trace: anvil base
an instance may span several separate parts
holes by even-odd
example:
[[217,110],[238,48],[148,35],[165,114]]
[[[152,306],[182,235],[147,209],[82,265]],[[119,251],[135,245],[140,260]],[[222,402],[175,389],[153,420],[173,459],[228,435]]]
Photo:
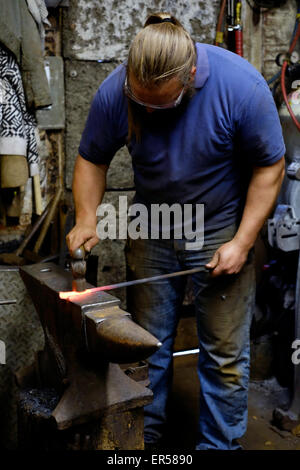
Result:
[[144,446],[144,416],[143,407],[152,400],[152,392],[139,383],[131,379],[115,364],[109,364],[102,370],[95,371],[78,368],[70,373],[70,385],[61,397],[53,388],[37,388],[34,367],[18,375],[17,379],[22,388],[19,395],[18,406],[18,420],[19,450],[26,450],[142,450]]

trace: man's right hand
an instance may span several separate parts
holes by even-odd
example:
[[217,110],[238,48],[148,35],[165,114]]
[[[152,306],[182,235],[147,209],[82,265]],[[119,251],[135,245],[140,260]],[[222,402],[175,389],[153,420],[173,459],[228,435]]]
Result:
[[86,251],[88,252],[99,242],[99,238],[97,237],[96,230],[96,225],[90,225],[77,223],[73,228],[68,234],[66,238],[67,245],[72,257],[73,252],[82,245],[83,245]]

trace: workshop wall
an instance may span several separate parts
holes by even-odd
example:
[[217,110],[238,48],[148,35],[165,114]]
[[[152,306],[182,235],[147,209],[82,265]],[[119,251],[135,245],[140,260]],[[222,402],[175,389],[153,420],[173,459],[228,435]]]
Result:
[[294,27],[296,14],[296,2],[293,0],[288,0],[285,4],[279,8],[262,11],[259,17],[257,17],[247,2],[243,2],[243,18],[244,40],[244,56],[251,63],[262,73],[267,80],[280,70],[275,61],[277,55],[287,51]]
[[281,53],[285,53],[289,45],[294,27],[296,14],[296,2],[293,0],[289,0],[286,4],[279,9],[269,11],[264,14],[262,19],[263,35],[262,62],[262,72],[267,79],[268,79],[280,70],[275,61],[276,56]]
[[[67,121],[66,149],[67,153],[66,176],[66,187],[71,188],[73,166],[80,137],[80,131],[75,138],[73,126],[78,125],[77,131],[82,130],[91,99],[103,79],[114,69],[116,65],[125,60],[131,41],[136,33],[141,29],[144,21],[151,12],[166,10],[176,15],[187,29],[197,41],[213,43],[215,33],[215,26],[218,10],[219,0],[209,2],[193,0],[189,2],[163,1],[137,2],[130,0],[119,2],[112,0],[107,1],[89,0],[70,0],[68,9],[64,11],[63,36],[63,53],[67,66],[66,74],[67,112]],[[129,175],[124,175],[123,166],[118,172],[119,164],[126,156],[122,154],[121,160],[116,160],[116,167],[111,168],[115,184],[132,183]],[[72,106],[79,99],[78,107]],[[118,178],[123,178],[120,182]]]
[[[17,445],[17,398],[18,390],[15,379],[18,372],[25,367],[29,367],[35,359],[36,352],[44,346],[44,336],[40,322],[30,297],[23,283],[18,271],[18,266],[9,266],[17,261],[5,262],[10,265],[4,265],[0,259],[0,299],[11,299],[14,303],[0,306],[0,339],[5,345],[6,356],[4,363],[0,363],[0,448],[15,449]],[[51,75],[55,82],[51,88],[54,92],[51,109],[45,108],[37,111],[37,118],[40,141],[38,145],[40,159],[39,170],[42,202],[43,210],[57,192],[58,186],[63,184],[62,177],[62,170],[64,158],[63,151],[63,121],[64,111],[63,66],[60,47],[61,11],[53,9],[49,14],[49,23],[45,29],[45,64],[59,63],[61,67],[55,67]],[[13,224],[6,224],[1,210],[0,225],[0,254],[12,254],[32,229],[31,225],[36,219],[32,219],[35,214],[36,208],[31,179],[28,179],[23,201]],[[60,236],[57,220],[54,216],[51,222],[52,229],[50,233],[55,234],[52,238],[53,244],[49,237],[46,242],[52,252],[57,254]],[[29,249],[28,257],[21,251],[19,261],[24,256],[24,262],[30,263],[29,254],[33,256],[32,246],[25,246]],[[63,110],[58,117],[56,104],[59,99]],[[0,8],[0,17],[2,12],[3,2]],[[59,69],[61,74],[57,75]]]

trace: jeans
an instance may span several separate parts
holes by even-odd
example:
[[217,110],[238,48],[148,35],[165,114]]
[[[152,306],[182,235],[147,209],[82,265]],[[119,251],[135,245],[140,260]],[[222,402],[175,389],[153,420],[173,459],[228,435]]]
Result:
[[[223,449],[233,450],[241,448],[237,441],[246,431],[247,423],[247,406],[250,356],[250,328],[254,305],[255,283],[253,259],[253,251],[250,251],[248,259],[240,273],[212,278],[205,268],[192,276],[199,346],[198,374],[200,382],[200,414],[198,422],[196,449]],[[149,358],[149,371],[150,387],[153,392],[153,402],[145,407],[145,443],[156,443],[162,436],[167,417],[167,403],[172,380],[172,357],[174,340],[185,289],[186,277],[182,276],[130,287],[128,291],[128,310],[132,315],[134,320],[163,342],[161,348]],[[192,268],[206,264],[221,245],[232,239],[237,229],[236,224],[206,235],[203,248],[195,250],[186,250],[186,240],[129,240],[125,249],[128,273],[128,279],[141,278]]]

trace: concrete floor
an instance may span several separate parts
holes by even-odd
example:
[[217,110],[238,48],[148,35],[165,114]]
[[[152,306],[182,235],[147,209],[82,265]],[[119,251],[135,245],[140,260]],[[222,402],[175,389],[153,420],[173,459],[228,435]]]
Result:
[[[283,406],[289,402],[289,397],[288,390],[279,386],[275,378],[258,382],[251,382],[249,390],[248,411],[248,428],[246,434],[239,440],[245,450],[300,450],[300,438],[295,437],[289,432],[282,431],[271,425],[272,412],[276,406]],[[173,449],[194,449],[195,430],[196,430],[198,410],[198,394],[199,388],[198,379],[196,371],[197,355],[176,357],[174,361],[174,379],[170,405],[171,410],[167,432],[167,447]]]

